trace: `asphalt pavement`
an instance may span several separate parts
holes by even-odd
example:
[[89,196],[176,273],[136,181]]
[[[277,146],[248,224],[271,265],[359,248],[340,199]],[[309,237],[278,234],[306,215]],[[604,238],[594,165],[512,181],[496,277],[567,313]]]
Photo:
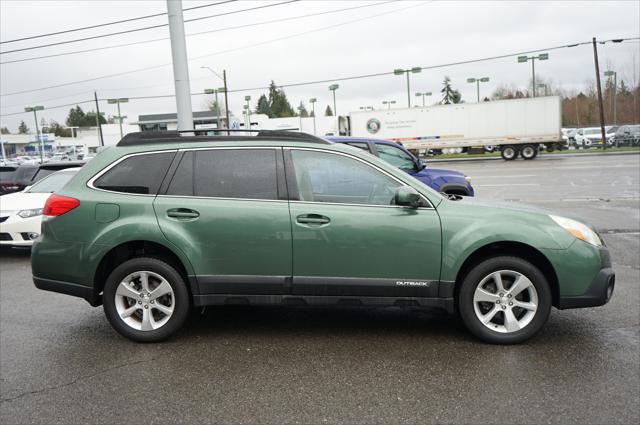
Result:
[[36,290],[31,281],[28,253],[12,250],[0,253],[0,422],[4,424],[25,423],[400,423],[639,423],[640,413],[640,155],[571,157],[548,156],[531,161],[438,162],[434,167],[459,169],[472,177],[479,199],[504,202],[523,202],[589,221],[601,231],[611,251],[617,276],[615,296],[607,306],[591,309],[554,311],[540,335],[519,346],[491,346],[476,341],[456,318],[437,312],[395,309],[264,307],[226,307],[197,312],[175,338],[160,344],[135,344],[119,336],[106,322],[101,308],[91,308],[84,300]]

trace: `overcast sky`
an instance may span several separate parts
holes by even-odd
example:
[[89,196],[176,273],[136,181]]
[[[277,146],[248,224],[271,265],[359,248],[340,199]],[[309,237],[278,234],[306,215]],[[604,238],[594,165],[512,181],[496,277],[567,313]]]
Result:
[[[185,23],[185,33],[210,32],[186,37],[192,93],[222,86],[221,81],[202,66],[227,70],[229,89],[264,87],[273,79],[277,85],[387,72],[399,67],[430,66],[589,41],[594,36],[600,39],[640,37],[640,1],[560,1],[556,2],[404,1],[387,2],[381,1],[300,1],[278,6]],[[33,119],[29,114],[10,115],[30,105],[42,105],[46,108],[93,99],[94,89],[100,98],[166,95],[174,93],[169,40],[155,42],[0,65],[0,123],[14,131],[23,118],[31,128]],[[0,1],[0,52],[166,23],[167,15],[116,25],[17,42],[5,43],[14,39],[158,13],[166,12],[166,1]],[[421,101],[413,96],[416,91],[432,91],[436,102],[444,75],[449,75],[466,102],[475,101],[475,85],[465,82],[468,77],[489,77],[491,82],[481,85],[481,95],[488,95],[501,83],[525,88],[531,77],[531,64],[519,64],[515,57],[461,65],[436,68],[411,75],[412,102]],[[382,107],[382,100],[397,100],[396,106],[407,106],[406,78],[392,75],[338,82],[337,103],[340,115],[363,106]],[[591,45],[549,51],[549,61],[536,63],[536,73],[568,90],[578,90],[594,79],[593,52]],[[168,27],[0,55],[2,62],[168,37]],[[638,80],[640,72],[640,42],[599,45],[601,67],[618,71],[618,80]],[[284,89],[293,106],[316,96],[320,113],[332,102],[327,82]],[[131,122],[140,114],[175,112],[174,98],[134,100],[122,107]],[[185,20],[279,2],[238,1],[185,12]],[[330,14],[249,27],[213,32],[229,27],[383,2],[379,5]],[[230,93],[230,109],[239,116],[246,95],[252,96],[252,109],[262,90]],[[39,115],[64,123],[70,106],[42,111]],[[152,69],[54,88],[43,88],[141,69]],[[193,95],[193,110],[205,110],[208,96]],[[221,0],[183,1],[183,8],[215,3]],[[115,105],[100,104],[100,109],[110,115],[116,114]],[[94,109],[93,104],[80,104],[85,111]],[[10,93],[42,89],[20,94]]]

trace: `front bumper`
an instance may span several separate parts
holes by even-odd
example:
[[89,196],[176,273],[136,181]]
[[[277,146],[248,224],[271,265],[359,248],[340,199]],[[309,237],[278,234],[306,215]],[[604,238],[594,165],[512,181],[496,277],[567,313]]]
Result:
[[32,236],[39,235],[41,231],[41,227],[42,215],[26,218],[22,218],[14,214],[13,214],[6,218],[4,222],[0,223],[0,246],[30,246],[33,244],[33,240]]
[[564,309],[580,308],[601,306],[607,304],[612,297],[615,285],[615,271],[611,268],[602,268],[592,281],[586,292],[584,294],[576,296],[562,296],[559,298],[558,309]]

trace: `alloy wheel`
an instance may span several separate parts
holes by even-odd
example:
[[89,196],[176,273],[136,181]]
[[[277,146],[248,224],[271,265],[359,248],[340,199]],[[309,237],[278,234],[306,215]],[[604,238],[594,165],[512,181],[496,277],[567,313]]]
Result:
[[492,273],[483,278],[476,287],[473,298],[473,306],[477,319],[486,327],[496,332],[503,333],[509,333],[516,332],[526,327],[535,317],[538,306],[538,294],[533,284],[527,277],[520,273],[512,270],[500,270]]
[[159,274],[149,271],[138,271],[128,275],[121,281],[116,290],[115,297],[115,304],[118,315],[122,321],[132,328],[141,331],[149,331],[158,329],[168,322],[174,312],[175,298],[171,284]]

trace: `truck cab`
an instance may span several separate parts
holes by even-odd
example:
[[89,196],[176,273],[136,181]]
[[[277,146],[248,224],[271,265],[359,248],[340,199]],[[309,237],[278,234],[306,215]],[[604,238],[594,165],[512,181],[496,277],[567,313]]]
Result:
[[427,167],[426,162],[418,158],[401,145],[395,142],[381,139],[350,137],[343,137],[331,136],[326,138],[335,143],[343,143],[366,151],[399,168],[435,190],[446,194],[466,196],[474,196],[474,190],[468,177],[457,171]]

